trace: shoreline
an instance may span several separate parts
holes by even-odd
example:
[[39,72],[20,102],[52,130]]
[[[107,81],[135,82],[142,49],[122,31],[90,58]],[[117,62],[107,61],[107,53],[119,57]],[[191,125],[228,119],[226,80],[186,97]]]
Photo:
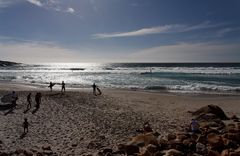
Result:
[[[157,90],[152,90],[136,88],[116,88],[104,87],[100,87],[102,91],[103,90],[111,90],[124,91],[143,92],[149,93],[166,94],[180,95],[197,96],[240,96],[240,92],[224,91],[219,92],[215,91],[192,91],[172,90],[163,89]],[[0,90],[5,90],[14,91],[12,90],[21,91],[38,91],[36,90],[43,91],[49,91],[48,84],[44,85],[45,84],[37,84],[23,83],[11,81],[8,81],[0,80]],[[93,89],[90,87],[81,87],[75,88],[67,87],[65,88],[69,91],[90,91]],[[56,91],[56,92],[61,90],[60,84],[57,84],[57,88],[56,85],[53,90]]]

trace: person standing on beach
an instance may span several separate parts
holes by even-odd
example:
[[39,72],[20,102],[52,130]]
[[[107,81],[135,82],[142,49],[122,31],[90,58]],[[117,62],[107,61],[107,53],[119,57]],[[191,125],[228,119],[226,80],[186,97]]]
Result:
[[28,133],[28,128],[29,124],[27,120],[27,118],[25,118],[23,123],[24,133],[24,134]]
[[31,94],[30,92],[27,96],[27,103],[28,101],[27,109],[30,109],[31,107],[32,99],[31,98]]
[[36,109],[39,109],[41,101],[41,98],[42,96],[40,92],[36,93],[35,97],[36,105]]
[[62,87],[61,92],[63,92],[64,91],[65,93],[65,84],[63,80],[62,82]]
[[96,93],[96,89],[97,87],[95,83],[92,85],[93,89],[93,94],[96,95],[98,95]]
[[54,85],[51,81],[48,87],[49,87],[51,91],[52,93],[52,89],[55,84]]

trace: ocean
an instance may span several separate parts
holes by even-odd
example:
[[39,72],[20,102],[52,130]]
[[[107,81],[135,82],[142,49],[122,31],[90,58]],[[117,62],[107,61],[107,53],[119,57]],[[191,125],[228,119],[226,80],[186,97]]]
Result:
[[10,81],[20,83],[24,83],[46,87],[51,80],[54,83],[60,83],[64,80],[67,88],[90,88],[94,82],[101,88],[118,88],[137,89],[153,91],[187,92],[208,92],[231,93],[235,93],[240,92],[240,63],[109,63],[105,64],[95,63],[52,63],[50,64],[36,64],[38,65],[28,64],[6,65],[0,67],[0,81]]

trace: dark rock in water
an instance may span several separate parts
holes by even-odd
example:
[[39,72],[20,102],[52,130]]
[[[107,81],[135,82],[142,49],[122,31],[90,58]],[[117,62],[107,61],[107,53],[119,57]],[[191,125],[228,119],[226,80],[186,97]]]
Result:
[[203,115],[201,114],[206,114],[211,113],[215,115],[220,119],[223,120],[227,120],[228,118],[224,112],[221,108],[215,105],[210,105],[203,107],[194,112],[192,112],[193,115],[198,116]]

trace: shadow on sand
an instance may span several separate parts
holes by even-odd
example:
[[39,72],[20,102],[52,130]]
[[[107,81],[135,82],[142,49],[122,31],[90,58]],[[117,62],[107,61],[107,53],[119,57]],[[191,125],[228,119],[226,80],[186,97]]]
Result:
[[0,111],[4,111],[9,110],[3,114],[5,115],[9,115],[7,114],[13,113],[13,111],[16,107],[16,105],[10,104],[6,104],[4,105],[0,105]]
[[22,133],[20,137],[19,138],[19,139],[23,139],[26,135],[28,133]]

